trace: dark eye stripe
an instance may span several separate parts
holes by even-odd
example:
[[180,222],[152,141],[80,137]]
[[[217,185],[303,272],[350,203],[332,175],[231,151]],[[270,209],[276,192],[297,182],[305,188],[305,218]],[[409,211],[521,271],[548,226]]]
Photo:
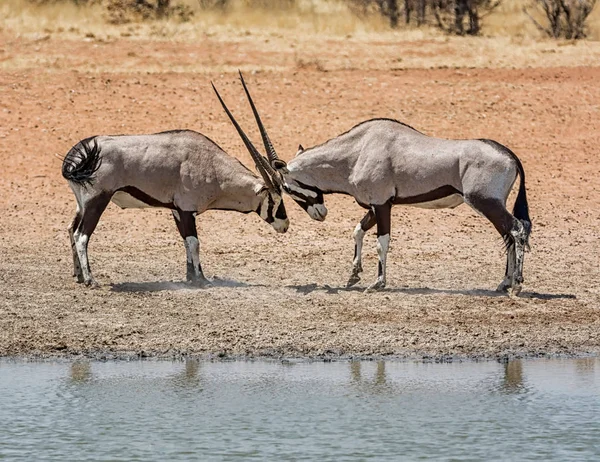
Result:
[[293,199],[297,201],[299,200],[304,202],[308,202],[312,200],[312,197],[309,197],[300,192],[294,190],[286,187],[285,190],[287,193],[291,195]]
[[256,212],[259,216],[262,216],[262,210],[263,204],[262,200],[259,204],[257,209]]
[[287,217],[286,211],[285,208],[283,201],[282,201],[279,206],[276,213],[276,218],[281,219],[286,219]]
[[266,218],[267,223],[271,223],[274,221],[273,214],[274,202],[271,195],[269,193],[268,198],[268,203],[267,220]]

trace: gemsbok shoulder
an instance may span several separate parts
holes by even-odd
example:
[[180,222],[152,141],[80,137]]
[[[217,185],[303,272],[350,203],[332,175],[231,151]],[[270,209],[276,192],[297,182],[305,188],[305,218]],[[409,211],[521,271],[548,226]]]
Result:
[[[300,146],[296,156],[287,164],[277,156],[240,72],[242,83],[263,139],[269,162],[268,169],[270,176],[280,176],[283,188],[313,219],[323,221],[327,214],[323,194],[338,193],[352,196],[358,204],[368,210],[354,230],[355,249],[352,270],[347,286],[351,287],[360,281],[362,249],[364,234],[377,224],[377,248],[379,259],[377,280],[367,290],[382,289],[386,284],[386,260],[390,242],[391,211],[392,205],[405,205],[430,209],[454,208],[464,202],[489,220],[503,238],[507,249],[507,261],[505,275],[497,290],[518,295],[522,288],[524,252],[529,249],[529,238],[532,226],[529,215],[523,166],[517,156],[508,148],[495,141],[484,139],[457,140],[436,138],[426,135],[407,125],[392,119],[371,119],[358,124],[346,132],[315,147],[304,149]],[[506,208],[506,201],[518,175],[521,180],[512,215]]]
[[170,209],[185,246],[187,259],[187,280],[201,286],[210,284],[203,273],[199,255],[199,246],[195,216],[209,210],[230,210],[244,213],[255,212],[279,233],[287,232],[289,223],[283,201],[279,178],[273,179],[259,158],[265,160],[247,138],[246,146],[255,162],[260,178],[249,170],[237,159],[227,154],[215,143],[200,133],[189,130],[176,130],[146,135],[96,136],[82,140],[71,149],[63,160],[62,173],[74,193],[77,204],[76,214],[68,229],[72,248],[74,271],[77,282],[90,286],[97,286],[90,269],[87,249],[89,240],[104,210],[111,201],[122,208],[137,208],[158,207]]

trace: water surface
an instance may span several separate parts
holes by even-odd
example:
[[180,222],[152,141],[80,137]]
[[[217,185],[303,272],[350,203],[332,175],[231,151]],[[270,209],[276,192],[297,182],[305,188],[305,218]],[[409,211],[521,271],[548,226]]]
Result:
[[283,363],[277,362],[69,362],[46,363],[0,362],[0,460],[123,460],[158,461],[183,460],[316,460],[320,461],[365,460],[600,460],[600,359],[592,359],[437,364],[386,362]]

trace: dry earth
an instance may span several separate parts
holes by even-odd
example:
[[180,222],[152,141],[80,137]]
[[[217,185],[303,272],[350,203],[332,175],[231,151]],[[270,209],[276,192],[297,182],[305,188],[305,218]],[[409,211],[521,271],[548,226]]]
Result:
[[[598,44],[558,47],[548,42],[536,48],[501,49],[508,62],[482,57],[490,40],[467,52],[479,56],[475,68],[466,67],[465,49],[444,41],[396,42],[333,40],[323,45],[317,39],[288,47],[253,37],[244,39],[206,38],[195,43],[120,39],[107,42],[20,37],[0,31],[0,356],[215,356],[496,358],[507,356],[597,353],[600,348],[599,210],[600,68],[592,64],[600,56]],[[250,160],[209,88],[214,79],[246,128],[258,138],[234,70],[247,69],[247,79],[282,158],[290,159],[299,143],[309,146],[325,140],[370,117],[394,117],[436,137],[490,137],[514,149],[525,165],[533,225],[532,252],[527,255],[523,296],[513,299],[493,292],[505,269],[501,242],[490,224],[465,206],[447,212],[395,207],[387,289],[374,295],[345,289],[353,252],[352,231],[363,212],[352,200],[334,195],[327,198],[330,214],[324,223],[313,222],[291,200],[287,201],[292,227],[286,235],[278,235],[255,215],[210,211],[199,218],[202,263],[208,275],[216,277],[213,289],[196,290],[183,283],[186,253],[167,210],[123,211],[110,204],[90,244],[91,266],[102,288],[92,291],[74,283],[66,228],[74,211],[74,198],[60,174],[60,163],[53,154],[64,154],[78,140],[93,134],[142,133],[188,127],[202,132],[249,165]],[[364,286],[376,276],[375,240],[371,233],[366,239]]]

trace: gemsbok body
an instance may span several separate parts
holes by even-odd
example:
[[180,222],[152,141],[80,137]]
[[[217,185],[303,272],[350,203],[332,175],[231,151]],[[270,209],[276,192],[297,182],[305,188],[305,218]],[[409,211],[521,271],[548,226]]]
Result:
[[[295,157],[287,163],[278,158],[240,73],[241,80],[258,124],[268,156],[271,176],[279,174],[283,189],[315,220],[324,220],[327,214],[323,194],[335,193],[350,195],[368,211],[354,230],[355,250],[351,273],[347,286],[352,286],[359,282],[362,269],[361,258],[364,234],[377,224],[378,277],[366,290],[382,289],[386,284],[386,260],[390,242],[391,212],[392,205],[405,205],[430,209],[454,208],[464,202],[491,222],[505,241],[507,252],[507,261],[505,275],[497,290],[518,295],[522,287],[524,254],[529,247],[528,241],[531,230],[523,167],[519,159],[511,150],[497,142],[485,139],[455,140],[430,137],[400,122],[390,119],[373,119],[360,123],[348,131],[320,145],[306,149],[300,148]],[[512,215],[506,208],[506,201],[518,175],[521,179]]]
[[77,210],[69,229],[75,276],[78,282],[97,287],[90,270],[87,249],[89,240],[104,210],[111,201],[122,208],[160,207],[170,209],[185,246],[187,258],[187,280],[202,286],[208,284],[201,267],[195,216],[209,210],[231,210],[246,213],[255,212],[278,232],[287,232],[289,223],[281,195],[281,189],[257,159],[258,153],[252,144],[247,145],[262,177],[255,175],[238,160],[224,152],[218,145],[200,133],[188,130],[179,130],[147,135],[96,136],[82,140],[69,151],[63,161],[62,174],[69,184],[77,200]]

